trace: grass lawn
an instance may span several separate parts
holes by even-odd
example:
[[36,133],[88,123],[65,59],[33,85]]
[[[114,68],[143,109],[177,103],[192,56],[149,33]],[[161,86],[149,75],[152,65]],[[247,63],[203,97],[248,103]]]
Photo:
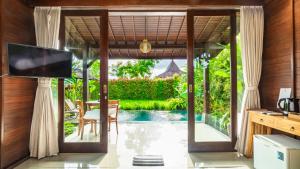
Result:
[[120,100],[120,108],[124,110],[171,110],[171,108],[170,101],[168,100]]

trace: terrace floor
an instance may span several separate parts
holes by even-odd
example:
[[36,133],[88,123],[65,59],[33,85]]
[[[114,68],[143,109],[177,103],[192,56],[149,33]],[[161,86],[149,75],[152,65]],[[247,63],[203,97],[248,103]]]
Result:
[[[161,135],[168,133],[174,128],[178,128],[183,129],[176,132],[178,132],[178,136],[182,137],[182,139],[187,139],[187,122],[155,122],[151,122],[119,123],[119,133],[122,134],[129,134],[134,132],[135,128],[140,129],[147,131],[148,129],[150,132],[153,127],[157,127],[159,126],[163,130],[161,134],[157,133],[159,138],[157,139],[161,139],[160,136]],[[201,122],[198,122],[194,125],[196,125],[195,132],[195,141],[197,142],[220,141],[230,141],[230,138],[224,134],[210,126]],[[84,132],[83,139],[80,139],[80,135],[79,137],[77,129],[70,135],[65,138],[66,143],[67,142],[98,142],[100,139],[99,132],[97,136],[95,134],[90,132],[90,124],[86,124]],[[135,133],[138,138],[138,136],[142,137],[146,137],[142,135],[144,133],[137,132],[139,133]],[[98,132],[100,127],[96,127]],[[115,132],[115,129],[112,129],[112,132]],[[113,122],[112,126],[116,125]]]
[[[152,122],[150,123],[121,123],[119,127],[119,135],[117,135],[113,124],[109,137],[108,154],[78,154],[74,153],[68,154],[61,154],[55,157],[45,158],[41,160],[29,159],[17,167],[17,169],[24,169],[28,168],[32,169],[43,168],[71,168],[85,168],[83,169],[91,168],[95,169],[102,168],[106,169],[119,168],[123,169],[138,168],[148,169],[149,167],[132,167],[132,159],[134,155],[161,155],[164,157],[165,165],[164,167],[151,167],[154,169],[159,168],[178,169],[191,168],[210,169],[217,168],[252,169],[253,167],[252,160],[237,156],[236,153],[188,153],[187,148],[187,124],[178,122],[172,123],[158,123]],[[211,133],[209,130],[203,133]]]

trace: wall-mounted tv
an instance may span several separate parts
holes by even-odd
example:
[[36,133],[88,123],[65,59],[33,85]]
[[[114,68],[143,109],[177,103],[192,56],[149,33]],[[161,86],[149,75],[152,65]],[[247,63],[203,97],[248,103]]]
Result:
[[33,46],[18,44],[13,44],[9,43],[8,46],[8,51],[9,75],[12,76],[36,77],[44,77],[63,78],[67,78],[71,77],[72,73],[72,53],[70,52],[59,50],[44,48]]

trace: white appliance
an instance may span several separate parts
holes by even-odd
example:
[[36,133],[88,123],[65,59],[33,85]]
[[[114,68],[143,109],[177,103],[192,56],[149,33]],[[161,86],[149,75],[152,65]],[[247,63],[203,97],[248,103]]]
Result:
[[254,168],[257,169],[300,169],[300,141],[286,136],[284,135],[254,135]]

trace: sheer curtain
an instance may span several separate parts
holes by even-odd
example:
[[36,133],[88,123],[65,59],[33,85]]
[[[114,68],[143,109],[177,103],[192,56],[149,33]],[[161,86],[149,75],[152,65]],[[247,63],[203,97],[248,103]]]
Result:
[[242,114],[242,119],[241,128],[236,147],[239,153],[244,154],[249,150],[247,150],[248,130],[248,109],[256,109],[261,107],[260,102],[260,97],[258,87],[261,75],[262,60],[263,42],[264,20],[264,14],[262,6],[242,6],[240,12],[240,23],[241,45],[242,55],[243,73],[245,85],[245,89],[243,97],[241,112]]
[[[55,121],[53,102],[51,87],[51,78],[38,78],[38,85],[35,100],[32,121],[30,137],[30,145],[29,145],[31,157],[36,157],[39,159],[48,156],[57,155],[59,151],[58,147],[58,143],[57,124]],[[34,11],[36,38],[37,46],[49,48],[58,48],[58,42],[60,19],[60,14],[61,10],[60,7],[36,7]]]

